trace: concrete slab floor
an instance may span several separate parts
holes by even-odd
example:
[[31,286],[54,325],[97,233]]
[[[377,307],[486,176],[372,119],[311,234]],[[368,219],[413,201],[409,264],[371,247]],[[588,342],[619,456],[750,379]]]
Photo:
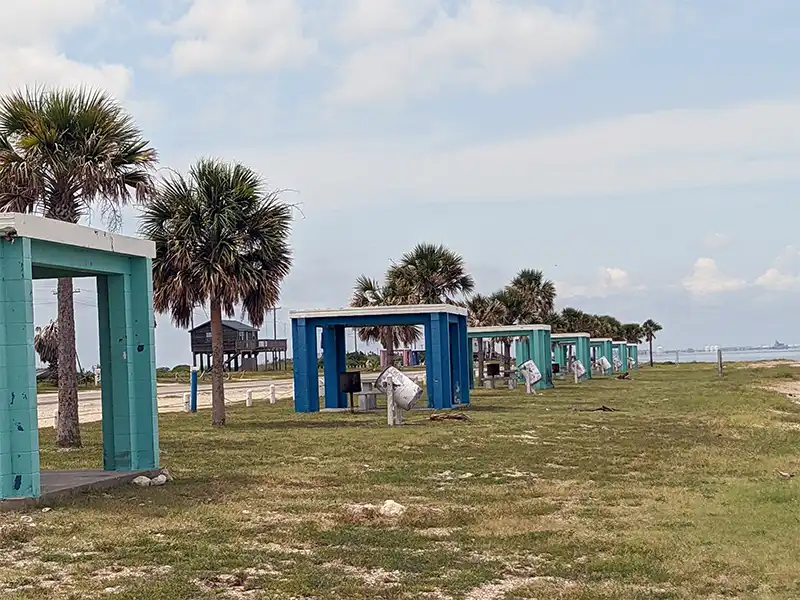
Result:
[[97,491],[129,484],[135,478],[142,475],[150,477],[154,477],[161,473],[161,469],[126,472],[107,471],[100,469],[88,469],[86,470],[42,470],[40,474],[41,494],[39,498],[32,498],[0,500],[0,511],[22,510],[28,508],[40,506],[48,506],[68,499],[85,492]]

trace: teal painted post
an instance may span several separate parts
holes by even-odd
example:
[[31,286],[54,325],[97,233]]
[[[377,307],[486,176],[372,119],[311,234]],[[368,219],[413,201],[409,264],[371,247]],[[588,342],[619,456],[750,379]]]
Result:
[[32,278],[31,244],[29,239],[0,240],[0,499],[36,497],[40,496],[40,473],[35,371]]
[[628,346],[628,350],[631,358],[633,359],[633,368],[637,370],[639,369],[638,354],[638,347],[634,345],[632,346]]
[[151,265],[149,258],[131,258],[128,274],[101,276],[97,278],[98,309],[101,373],[103,456],[105,470],[128,471],[157,468],[159,464],[157,396],[156,398]]
[[330,409],[347,408],[347,395],[339,391],[339,374],[346,370],[346,360],[344,326],[327,326],[322,328],[323,371],[325,398],[325,407]]
[[471,386],[471,380],[474,372],[471,368],[467,371],[467,365],[464,358],[468,356],[471,362],[472,354],[472,347],[467,335],[468,326],[466,317],[462,315],[458,315],[458,341],[460,348],[461,359],[458,364],[460,365],[460,377],[461,399],[462,404],[470,404],[470,395],[469,390]]
[[566,362],[566,348],[563,344],[556,342],[553,350],[554,354],[555,361],[560,367],[560,372],[565,376]]
[[[468,341],[467,367],[469,370],[469,388],[474,390],[475,382],[475,363],[473,349],[472,345],[473,341],[470,337]],[[477,338],[478,347],[480,348],[483,343],[482,338]]]
[[590,346],[590,342],[589,338],[583,337],[578,337],[576,341],[576,353],[578,358],[581,362],[586,370],[585,379],[591,379],[591,367]]
[[434,338],[432,326],[432,320],[430,315],[426,315],[426,319],[423,324],[424,333],[425,353],[426,384],[427,402],[427,408],[435,408],[435,396],[434,391],[435,385],[435,373],[433,356],[435,352],[433,348],[437,347]]
[[317,360],[317,349],[316,328],[313,321],[303,318],[301,319],[292,319],[292,350],[294,390],[294,403],[296,412],[319,412],[319,394]]
[[627,343],[616,344],[618,352],[618,356],[621,363],[620,373],[624,373],[628,372],[628,360]]
[[540,369],[544,376],[542,381],[537,384],[537,388],[542,389],[548,389],[553,387],[553,376],[551,350],[552,344],[551,332],[548,330],[537,332],[539,339],[539,357],[543,364]]
[[132,470],[153,469],[159,467],[158,414],[156,383],[156,364],[154,330],[152,263],[150,258],[132,257],[130,282],[131,330],[127,354],[132,362],[133,386],[129,402],[135,417],[134,422],[134,433],[137,438],[137,452],[132,457]]
[[[448,313],[432,313],[431,317],[431,336],[433,345],[430,358],[432,362],[433,378],[433,407],[437,409],[446,409],[452,407],[452,384],[449,346],[450,342],[448,317]],[[426,350],[426,360],[428,360],[428,354]]]
[[467,353],[466,321],[458,314],[453,321],[449,321],[448,324],[450,363],[451,367],[452,395],[453,401],[457,400],[459,404],[469,404],[469,378],[466,367]]
[[524,337],[518,337],[514,342],[514,354],[516,361],[517,372],[516,373],[518,382],[525,381],[524,380],[518,368],[526,361],[530,359],[530,354],[529,350],[530,346],[530,338],[526,336]]

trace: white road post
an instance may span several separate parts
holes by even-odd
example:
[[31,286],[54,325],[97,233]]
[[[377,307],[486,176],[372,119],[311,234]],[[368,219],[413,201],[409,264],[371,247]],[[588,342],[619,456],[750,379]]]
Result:
[[191,412],[191,393],[187,392],[183,394],[183,411],[189,413],[187,412]]
[[275,404],[276,402],[276,388],[274,384],[271,384],[269,389],[270,393],[270,404]]
[[246,394],[246,407],[252,407],[253,403],[253,390],[251,389],[247,389]]

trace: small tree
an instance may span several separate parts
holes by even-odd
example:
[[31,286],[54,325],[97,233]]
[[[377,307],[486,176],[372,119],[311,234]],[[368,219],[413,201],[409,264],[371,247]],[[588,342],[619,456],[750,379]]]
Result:
[[225,425],[222,315],[233,316],[238,305],[256,328],[260,327],[268,308],[277,305],[281,284],[292,264],[290,245],[291,207],[280,200],[280,192],[267,192],[264,180],[254,171],[240,164],[204,158],[190,169],[188,176],[176,174],[164,180],[143,210],[141,232],[156,243],[156,257],[153,262],[154,306],[160,312],[169,312],[177,327],[189,327],[193,306],[210,304],[212,355],[212,426]]
[[34,338],[34,348],[42,362],[48,365],[47,370],[44,375],[45,379],[57,385],[58,383],[58,357],[59,349],[58,326],[56,321],[52,321],[47,325],[40,328],[36,327]]
[[[480,327],[493,326],[502,324],[505,312],[503,305],[494,297],[480,294],[476,294],[469,299],[466,303],[466,307],[468,311],[468,323],[470,327]],[[485,356],[483,338],[478,338],[478,385],[482,385],[484,372]]]
[[[366,307],[399,305],[407,303],[407,296],[398,289],[397,282],[387,280],[384,284],[362,274],[356,281],[350,303],[351,307]],[[399,327],[385,326],[383,327],[365,327],[358,330],[359,337],[362,341],[380,343],[386,351],[389,364],[393,364],[394,350],[400,343],[412,344],[419,340],[421,336],[419,329],[413,326],[403,326]]]
[[[83,88],[51,90],[40,88],[12,93],[0,99],[0,211],[35,212],[48,218],[75,223],[97,206],[113,227],[121,221],[120,206],[132,200],[145,200],[152,191],[151,172],[156,163],[156,153],[129,115],[116,100],[104,93]],[[75,322],[72,278],[59,278],[57,293],[59,333],[58,366],[59,395],[56,443],[63,447],[79,447],[81,443],[78,414],[78,385],[76,365]]]
[[643,323],[641,327],[643,335],[648,343],[649,345],[649,360],[651,368],[654,364],[653,357],[653,340],[656,339],[656,333],[660,332],[663,329],[661,325],[652,319],[648,319]]

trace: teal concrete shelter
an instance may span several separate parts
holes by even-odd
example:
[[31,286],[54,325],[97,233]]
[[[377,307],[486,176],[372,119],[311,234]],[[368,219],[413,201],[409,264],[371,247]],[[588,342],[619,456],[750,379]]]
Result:
[[628,364],[628,343],[625,341],[621,341],[614,341],[612,346],[615,356],[619,361],[621,366],[617,370],[615,367],[615,371],[626,373],[629,369]]
[[[515,347],[515,355],[517,367],[527,360],[533,360],[542,375],[542,379],[535,385],[535,389],[546,389],[552,387],[551,335],[551,329],[550,325],[534,324],[524,325],[496,326],[486,327],[472,327],[467,329],[467,335],[470,340],[478,340],[481,344],[483,339],[508,338],[516,338]],[[475,370],[473,353],[470,353],[470,387],[474,389],[474,378]]]
[[34,349],[33,280],[69,277],[95,277],[97,284],[100,359],[101,369],[103,466],[106,471],[136,471],[157,468],[159,460],[152,291],[152,261],[156,249],[152,242],[31,215],[0,213],[0,499],[38,498],[41,494],[36,379],[36,362]]
[[559,364],[561,372],[566,374],[566,369],[568,361],[568,357],[573,356],[582,363],[586,371],[584,378],[591,379],[591,364],[590,333],[579,332],[577,333],[564,333],[551,335],[553,357],[555,362]]
[[590,338],[590,346],[592,359],[597,360],[602,357],[606,358],[611,366],[606,370],[605,375],[609,375],[613,373],[613,338]]
[[639,368],[638,353],[638,344],[628,343],[628,356],[631,361],[631,367],[636,370],[640,369]]

